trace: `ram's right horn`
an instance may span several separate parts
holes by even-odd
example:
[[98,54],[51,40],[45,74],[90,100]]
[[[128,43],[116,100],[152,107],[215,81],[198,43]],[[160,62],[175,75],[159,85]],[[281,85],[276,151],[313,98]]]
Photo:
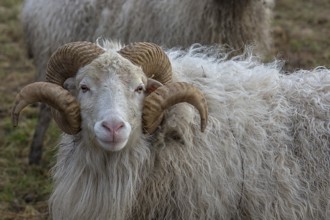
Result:
[[[17,126],[20,112],[28,105],[38,102],[42,102],[47,104],[57,110],[55,111],[59,113],[64,117],[61,117],[61,121],[57,121],[59,126],[65,133],[72,134],[78,133],[76,132],[80,130],[80,111],[79,104],[73,96],[65,89],[58,85],[47,82],[36,82],[28,85],[21,89],[21,91],[17,94],[14,106],[12,110],[12,121],[14,126]],[[71,126],[67,126],[68,123]]]
[[54,119],[60,128],[60,129],[69,134],[77,134],[80,130],[80,124],[81,120],[79,103],[76,100],[68,91],[63,88],[63,85],[66,79],[74,76],[80,68],[88,64],[105,51],[96,45],[96,44],[88,42],[72,42],[64,45],[57,49],[51,57],[48,63],[47,69],[46,82],[38,82],[25,86],[19,93],[16,98],[15,104],[12,111],[12,120],[15,127],[17,124],[20,111],[29,104],[37,102],[44,102],[52,107],[52,114]]

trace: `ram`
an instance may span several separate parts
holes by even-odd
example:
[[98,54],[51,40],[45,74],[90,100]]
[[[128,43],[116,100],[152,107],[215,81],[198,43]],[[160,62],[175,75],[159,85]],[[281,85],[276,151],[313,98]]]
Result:
[[[165,52],[157,45],[150,43],[136,43],[123,47],[119,43],[106,41],[95,44],[84,42],[74,42],[60,47],[50,59],[47,74],[47,82],[35,82],[24,87],[17,96],[12,115],[14,124],[17,125],[20,111],[28,104],[40,101],[52,106],[53,118],[64,132],[59,145],[56,165],[53,169],[54,189],[50,198],[50,203],[53,219],[272,219],[330,219],[330,69],[318,68],[312,71],[297,71],[290,74],[281,72],[280,63],[275,61],[268,64],[262,64],[249,53],[226,60],[218,48],[195,45],[186,50],[171,49]],[[73,82],[69,93],[62,85],[69,81]]]
[[[186,47],[194,43],[212,44],[216,43],[225,44],[236,49],[242,49],[247,44],[255,44],[257,49],[261,53],[266,54],[271,49],[270,25],[273,0],[236,0],[232,1],[218,0],[204,0],[200,1],[190,0],[179,1],[171,0],[160,0],[156,1],[142,0],[102,0],[82,0],[78,1],[60,0],[56,1],[34,0],[25,0],[22,12],[22,20],[27,46],[37,68],[37,80],[42,82],[45,78],[46,66],[50,55],[61,45],[69,42],[82,40],[87,41],[93,41],[102,36],[106,38],[117,39],[124,43],[143,41],[148,41],[160,44],[167,47],[181,46]],[[44,136],[50,121],[49,109],[41,104],[41,111],[31,146],[31,152],[29,158],[30,163],[39,163]]]

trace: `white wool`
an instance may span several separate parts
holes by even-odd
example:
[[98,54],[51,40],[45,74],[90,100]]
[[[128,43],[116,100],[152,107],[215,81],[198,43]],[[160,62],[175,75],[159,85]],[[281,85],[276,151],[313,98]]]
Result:
[[330,195],[330,70],[323,68],[294,72],[288,75],[281,71],[281,61],[265,64],[259,63],[257,59],[249,53],[227,60],[225,55],[216,48],[195,45],[185,51],[174,49],[167,52],[173,67],[174,80],[188,82],[202,90],[206,97],[209,109],[208,126],[203,134],[199,129],[199,116],[196,110],[188,104],[182,103],[174,106],[166,112],[161,128],[152,136],[140,134],[120,152],[108,153],[90,143],[90,139],[84,135],[64,136],[59,146],[58,160],[53,172],[55,184],[50,201],[53,219],[248,219],[330,219]]

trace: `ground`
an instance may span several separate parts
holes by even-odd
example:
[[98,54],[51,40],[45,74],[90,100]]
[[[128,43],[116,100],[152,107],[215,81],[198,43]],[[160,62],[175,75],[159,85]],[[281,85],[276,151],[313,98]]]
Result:
[[[48,219],[48,211],[47,200],[52,188],[50,177],[50,169],[54,163],[57,139],[60,133],[57,127],[53,123],[49,130],[46,141],[46,146],[41,165],[37,166],[29,166],[27,160],[29,150],[37,115],[37,105],[28,107],[22,114],[18,129],[11,126],[10,113],[14,98],[17,92],[21,87],[34,80],[35,70],[32,61],[28,59],[22,36],[21,26],[19,22],[19,12],[23,0],[1,0],[0,5],[0,110],[0,220],[18,220],[25,219],[29,220]],[[299,0],[276,0],[274,19],[272,23],[272,34],[274,38],[274,49],[269,59],[280,59],[285,61],[284,70],[289,71],[296,69],[311,69],[321,65],[330,68],[330,0]]]

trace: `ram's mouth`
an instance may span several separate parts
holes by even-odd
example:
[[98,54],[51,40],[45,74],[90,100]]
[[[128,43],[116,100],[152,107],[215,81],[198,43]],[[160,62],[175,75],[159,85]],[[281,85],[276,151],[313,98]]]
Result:
[[111,140],[104,139],[100,138],[98,138],[96,139],[98,143],[104,150],[111,151],[118,151],[124,148],[125,147],[128,140],[129,139],[118,138]]

